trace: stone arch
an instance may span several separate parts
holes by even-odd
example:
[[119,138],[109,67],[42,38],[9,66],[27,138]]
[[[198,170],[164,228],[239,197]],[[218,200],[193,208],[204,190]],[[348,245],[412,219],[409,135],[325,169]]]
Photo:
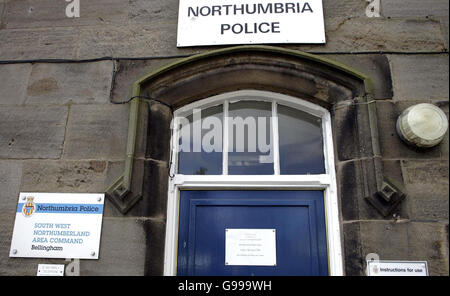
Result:
[[[154,71],[136,81],[132,86],[127,152],[124,172],[106,191],[109,198],[124,215],[140,200],[144,209],[138,210],[145,216],[156,217],[164,223],[166,212],[168,169],[170,165],[170,124],[172,111],[189,103],[223,93],[246,89],[269,91],[304,99],[328,109],[331,115],[336,164],[355,159],[355,167],[358,175],[351,185],[347,183],[349,178],[337,168],[338,196],[341,211],[357,211],[358,204],[367,201],[379,211],[372,215],[388,216],[405,197],[401,186],[384,176],[378,140],[378,133],[375,104],[371,79],[362,73],[332,60],[303,52],[268,46],[240,46],[211,51],[182,59]],[[146,117],[139,129],[146,129],[140,132],[146,139],[135,139],[138,126],[139,107],[145,108]],[[149,226],[149,235],[164,238],[165,228],[155,222],[155,226]],[[163,243],[159,242],[159,249],[150,248],[147,255],[153,258],[162,258],[164,253]],[[144,160],[135,158],[134,151],[137,140],[146,148]],[[161,274],[163,262],[156,260],[154,266],[146,267],[148,274]],[[345,188],[351,187],[351,194],[341,194]]]
[[243,89],[253,89],[266,90],[303,98],[328,108],[337,103],[367,96],[371,93],[372,88],[370,79],[363,74],[344,65],[319,56],[309,54],[304,52],[289,50],[283,48],[264,46],[239,46],[209,52],[186,58],[159,69],[136,81],[133,88],[133,96],[144,96],[156,98],[176,108],[200,99],[225,92]]

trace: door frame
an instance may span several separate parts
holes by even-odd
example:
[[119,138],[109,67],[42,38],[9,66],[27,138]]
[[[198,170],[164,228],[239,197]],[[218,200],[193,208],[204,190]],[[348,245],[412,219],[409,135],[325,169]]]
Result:
[[[165,246],[164,263],[164,275],[169,276],[176,275],[180,194],[180,190],[284,190],[319,190],[324,191],[324,196],[329,274],[333,276],[343,276],[343,265],[339,214],[334,157],[333,143],[330,113],[324,108],[301,99],[273,92],[254,90],[241,90],[218,95],[198,101],[182,107],[175,111],[171,125],[172,130],[171,149],[172,163],[169,174],[167,213]],[[186,175],[176,174],[178,161],[179,130],[173,128],[179,126],[177,116],[182,116],[197,108],[205,108],[235,100],[243,96],[250,100],[272,101],[274,109],[278,103],[300,110],[322,118],[323,142],[326,174],[312,175],[280,175],[275,168],[275,175]],[[278,151],[278,133],[274,133],[274,157],[276,162]],[[278,127],[277,117],[272,119],[274,128]],[[228,134],[227,125],[224,121],[224,128],[223,135]],[[224,136],[224,151],[228,144]],[[224,111],[224,117],[229,116]],[[227,163],[226,156],[223,163]]]

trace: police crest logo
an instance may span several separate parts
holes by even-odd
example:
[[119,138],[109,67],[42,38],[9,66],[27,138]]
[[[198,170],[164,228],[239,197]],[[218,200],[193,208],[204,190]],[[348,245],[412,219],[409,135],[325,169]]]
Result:
[[34,197],[30,196],[31,197],[27,197],[27,201],[24,205],[22,209],[22,212],[25,217],[29,217],[33,214],[35,210]]
[[379,270],[377,265],[376,264],[373,268],[373,270],[374,274],[378,274],[378,272]]

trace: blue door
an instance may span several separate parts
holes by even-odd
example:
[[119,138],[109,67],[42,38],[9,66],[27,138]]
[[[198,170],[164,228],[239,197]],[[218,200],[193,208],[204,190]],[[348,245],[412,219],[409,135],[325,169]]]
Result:
[[[180,212],[178,246],[177,275],[251,276],[284,275],[290,276],[309,275],[328,275],[328,265],[323,191],[180,191]],[[275,229],[276,259],[276,266],[227,265],[225,261],[226,238],[225,231],[228,229]]]

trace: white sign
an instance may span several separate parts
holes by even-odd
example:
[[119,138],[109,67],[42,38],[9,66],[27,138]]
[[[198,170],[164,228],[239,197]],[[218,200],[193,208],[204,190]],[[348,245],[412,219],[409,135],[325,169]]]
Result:
[[225,229],[225,265],[258,266],[276,266],[276,229]]
[[372,261],[367,261],[367,274],[370,276],[428,276],[428,267],[426,261],[395,261],[381,260],[379,261],[376,260]]
[[10,251],[10,257],[59,258],[98,259],[104,200],[104,194],[82,194],[60,193],[20,193]]
[[179,6],[177,47],[212,45],[243,44],[304,43],[325,43],[325,30],[323,14],[322,0],[293,1],[289,0],[180,0]]
[[38,267],[37,276],[64,276],[64,265],[56,264],[39,264]]

